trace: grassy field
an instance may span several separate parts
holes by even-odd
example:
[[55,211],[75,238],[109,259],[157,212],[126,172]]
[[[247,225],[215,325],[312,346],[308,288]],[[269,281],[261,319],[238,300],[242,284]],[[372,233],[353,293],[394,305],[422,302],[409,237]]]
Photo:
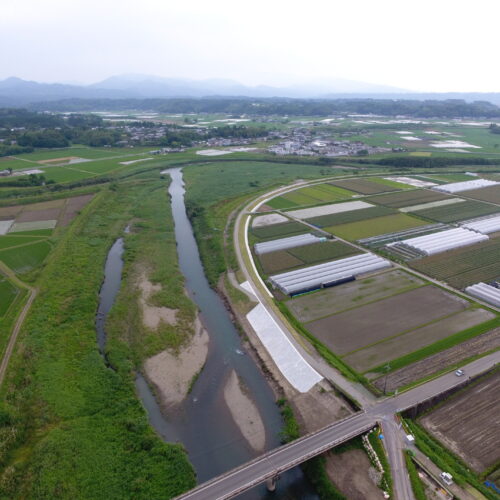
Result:
[[379,195],[368,198],[365,201],[394,208],[400,208],[410,206],[441,200],[448,199],[447,195],[433,191],[420,189],[415,189],[401,192]]
[[458,289],[462,289],[469,285],[482,281],[487,282],[500,278],[500,261],[498,257],[500,254],[500,238],[495,238],[475,245],[464,247],[410,262],[410,266],[419,271],[446,282]]
[[327,231],[342,238],[353,241],[369,237],[403,230],[428,224],[428,222],[403,214],[394,214],[381,217],[345,224],[323,228]]
[[0,251],[0,260],[3,262],[16,273],[25,273],[39,267],[44,261],[52,248],[50,244],[46,241],[39,241],[29,245],[28,245],[5,249]]
[[[102,193],[63,237],[39,278],[39,293],[26,319],[2,389],[0,431],[3,496],[7,498],[33,497],[40,498],[133,498],[145,499],[175,496],[195,485],[194,473],[181,446],[166,444],[150,429],[144,409],[136,398],[132,371],[133,361],[121,357],[117,372],[107,368],[96,347],[95,317],[105,258],[111,244],[136,213],[134,209],[149,201],[157,185],[144,181],[128,182],[116,190]],[[123,351],[110,352],[117,360]]]
[[16,298],[19,291],[12,283],[0,274],[0,319],[5,315]]
[[312,186],[299,189],[275,198],[266,203],[268,206],[276,209],[313,205],[326,202],[333,202],[351,198],[356,193],[330,184],[322,184],[320,185]]
[[324,227],[337,225],[360,221],[397,213],[395,209],[381,206],[374,206],[376,207],[362,209],[315,217],[305,220],[309,223],[320,227]]
[[385,184],[381,182],[376,182],[369,178],[359,178],[357,179],[349,179],[336,181],[331,183],[332,185],[336,186],[353,191],[358,193],[367,195],[380,193],[385,192],[397,191],[399,188]]
[[460,220],[464,220],[491,214],[498,212],[500,208],[489,204],[468,200],[458,204],[454,204],[420,210],[417,211],[418,216],[426,218],[432,221],[447,223],[455,222]]
[[0,251],[7,248],[14,247],[22,245],[31,244],[40,240],[35,236],[23,236],[25,235],[20,236],[19,234],[25,234],[23,233],[16,233],[16,235],[6,235],[0,236]]

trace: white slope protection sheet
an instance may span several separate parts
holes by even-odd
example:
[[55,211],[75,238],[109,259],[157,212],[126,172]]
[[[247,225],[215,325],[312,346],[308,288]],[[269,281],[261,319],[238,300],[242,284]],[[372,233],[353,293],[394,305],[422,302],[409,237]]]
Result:
[[340,213],[373,207],[375,205],[361,201],[352,201],[350,202],[338,203],[303,209],[286,212],[289,215],[301,219],[305,219],[320,216]]
[[307,392],[317,383],[321,381],[323,377],[308,364],[268,312],[266,308],[260,303],[246,316],[264,346],[269,353],[281,372],[291,385],[301,393]]
[[499,184],[498,182],[480,178],[468,181],[459,182],[440,185],[433,187],[433,190],[440,191],[448,193],[453,193],[476,189],[482,188]]
[[5,221],[0,221],[0,235],[6,235],[9,230],[14,222],[14,220],[3,220]]
[[257,297],[253,288],[249,281],[246,281],[242,283],[241,282],[240,287],[250,293],[253,297],[257,298]]
[[493,217],[476,221],[471,221],[461,224],[462,227],[484,234],[488,234],[500,231],[500,216]]

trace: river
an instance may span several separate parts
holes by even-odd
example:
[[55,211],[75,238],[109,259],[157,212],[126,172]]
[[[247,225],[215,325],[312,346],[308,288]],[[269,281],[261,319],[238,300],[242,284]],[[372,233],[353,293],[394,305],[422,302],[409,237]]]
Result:
[[[195,469],[199,483],[212,478],[259,455],[247,443],[233,420],[224,400],[224,385],[232,370],[236,371],[259,411],[266,428],[266,449],[272,449],[280,444],[279,433],[282,427],[282,419],[272,390],[261,371],[250,356],[240,353],[245,351],[238,333],[222,300],[210,287],[204,272],[190,222],[186,213],[184,198],[185,192],[181,168],[167,170],[172,179],[169,189],[171,200],[180,269],[184,275],[187,292],[199,308],[200,318],[210,337],[208,356],[203,370],[188,397],[177,410],[164,415],[143,376],[138,374],[136,380],[137,391],[148,414],[150,423],[161,437],[168,442],[182,442]],[[104,322],[119,290],[122,268],[123,239],[119,238],[108,253],[105,269],[105,279],[101,288],[100,301],[96,323],[98,344],[102,354],[105,346]],[[281,475],[276,492],[270,494],[263,484],[239,496],[240,499],[318,499],[299,467],[295,468]]]

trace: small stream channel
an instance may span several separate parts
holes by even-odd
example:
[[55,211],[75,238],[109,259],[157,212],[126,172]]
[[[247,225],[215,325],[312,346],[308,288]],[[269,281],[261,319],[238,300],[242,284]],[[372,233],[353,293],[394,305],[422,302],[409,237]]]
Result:
[[[186,213],[184,201],[184,187],[181,168],[167,170],[172,179],[169,190],[171,199],[180,268],[185,278],[186,288],[190,297],[199,308],[200,318],[210,337],[208,355],[205,366],[190,394],[179,408],[164,415],[144,377],[138,373],[136,380],[137,391],[148,414],[150,423],[161,437],[167,442],[181,442],[187,450],[191,462],[196,470],[198,483],[204,482],[259,455],[247,443],[232,418],[224,399],[224,385],[232,370],[236,371],[258,409],[266,428],[266,449],[272,449],[280,444],[279,433],[282,427],[282,420],[272,391],[261,371],[250,356],[238,354],[244,351],[239,335],[220,297],[210,288],[203,269],[191,225]],[[105,267],[105,277],[100,294],[100,301],[96,320],[97,338],[100,351],[104,356],[106,337],[104,326],[106,317],[113,304],[120,287],[122,268],[123,238],[119,238],[112,247],[108,255]],[[263,484],[237,498],[244,499],[318,499],[299,467],[281,475],[276,492],[270,494]]]

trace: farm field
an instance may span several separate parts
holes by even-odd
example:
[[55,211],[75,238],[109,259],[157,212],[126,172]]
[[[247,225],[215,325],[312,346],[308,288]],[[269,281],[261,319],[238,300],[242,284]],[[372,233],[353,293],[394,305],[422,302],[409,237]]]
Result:
[[269,275],[275,273],[282,272],[296,268],[319,263],[362,253],[358,249],[339,241],[329,241],[298,247],[259,255],[258,258],[264,272]]
[[351,223],[328,227],[324,229],[331,233],[347,240],[353,241],[378,235],[395,232],[420,226],[428,225],[427,222],[405,214],[399,213]]
[[316,292],[292,298],[285,302],[287,306],[301,322],[309,322],[326,316],[357,307],[425,285],[423,281],[416,277],[400,270],[391,270],[362,279],[343,284],[339,287],[326,288]]
[[420,210],[414,213],[421,217],[424,217],[436,222],[449,223],[492,214],[500,211],[500,207],[489,204],[468,200],[458,205],[454,204]]
[[334,352],[340,355],[344,355],[411,330],[431,322],[464,310],[469,306],[468,302],[445,292],[433,286],[425,286],[353,309],[308,323],[307,328]]
[[427,176],[419,176],[420,178],[438,181],[445,183],[449,183],[467,181],[475,179],[473,176],[463,173],[455,173],[453,174],[431,174]]
[[400,192],[385,194],[370,197],[364,200],[373,203],[393,208],[399,208],[441,200],[447,199],[448,195],[425,189],[414,189]]
[[41,265],[52,248],[50,244],[46,241],[39,241],[29,245],[0,250],[0,260],[16,273],[22,273],[27,272]]
[[476,473],[481,473],[498,462],[500,458],[500,452],[498,446],[498,388],[500,384],[500,370],[482,379],[449,398],[429,413],[418,420],[427,431],[466,462]]
[[[398,191],[402,188],[400,188],[379,182],[374,182],[373,180],[365,178],[361,178],[357,179],[349,179],[336,181],[329,183],[335,186],[350,190],[365,195],[376,194],[384,192]],[[402,184],[401,187],[405,187]]]
[[494,318],[495,314],[483,309],[469,309],[439,320],[429,325],[417,328],[411,331],[357,351],[342,358],[356,370],[363,372],[379,367],[397,358],[404,356],[455,334],[463,330],[469,329]]
[[287,222],[268,226],[256,227],[251,227],[251,235],[260,240],[276,239],[300,234],[309,232],[310,228],[298,222],[292,221],[294,222]]
[[484,354],[492,350],[500,348],[500,328],[496,328],[472,338],[466,341],[403,367],[378,378],[372,383],[381,390],[386,386],[386,391],[391,392],[440,371],[458,366],[467,359]]
[[4,316],[16,298],[19,292],[17,288],[8,280],[0,274],[0,319]]
[[461,289],[469,285],[482,281],[486,283],[496,279],[500,278],[500,238],[498,237],[481,243],[457,249],[416,260],[410,262],[409,265],[416,270],[445,282],[456,288]]
[[20,237],[19,233],[14,234],[16,235],[10,234],[12,235],[5,235],[0,237],[0,250],[7,248],[14,247],[22,245],[30,244],[40,240],[40,238],[33,236],[27,236],[23,234]]
[[285,194],[275,198],[266,203],[269,206],[276,209],[285,208],[290,208],[302,206],[314,205],[319,203],[332,202],[338,201],[351,198],[356,193],[330,184],[320,184],[299,189]]
[[331,226],[360,221],[397,213],[396,210],[387,207],[379,206],[373,206],[375,207],[334,214],[332,214],[305,219],[306,222],[321,227]]
[[471,198],[482,201],[500,204],[500,185],[495,185],[484,188],[473,190],[466,191],[462,192],[462,195]]

